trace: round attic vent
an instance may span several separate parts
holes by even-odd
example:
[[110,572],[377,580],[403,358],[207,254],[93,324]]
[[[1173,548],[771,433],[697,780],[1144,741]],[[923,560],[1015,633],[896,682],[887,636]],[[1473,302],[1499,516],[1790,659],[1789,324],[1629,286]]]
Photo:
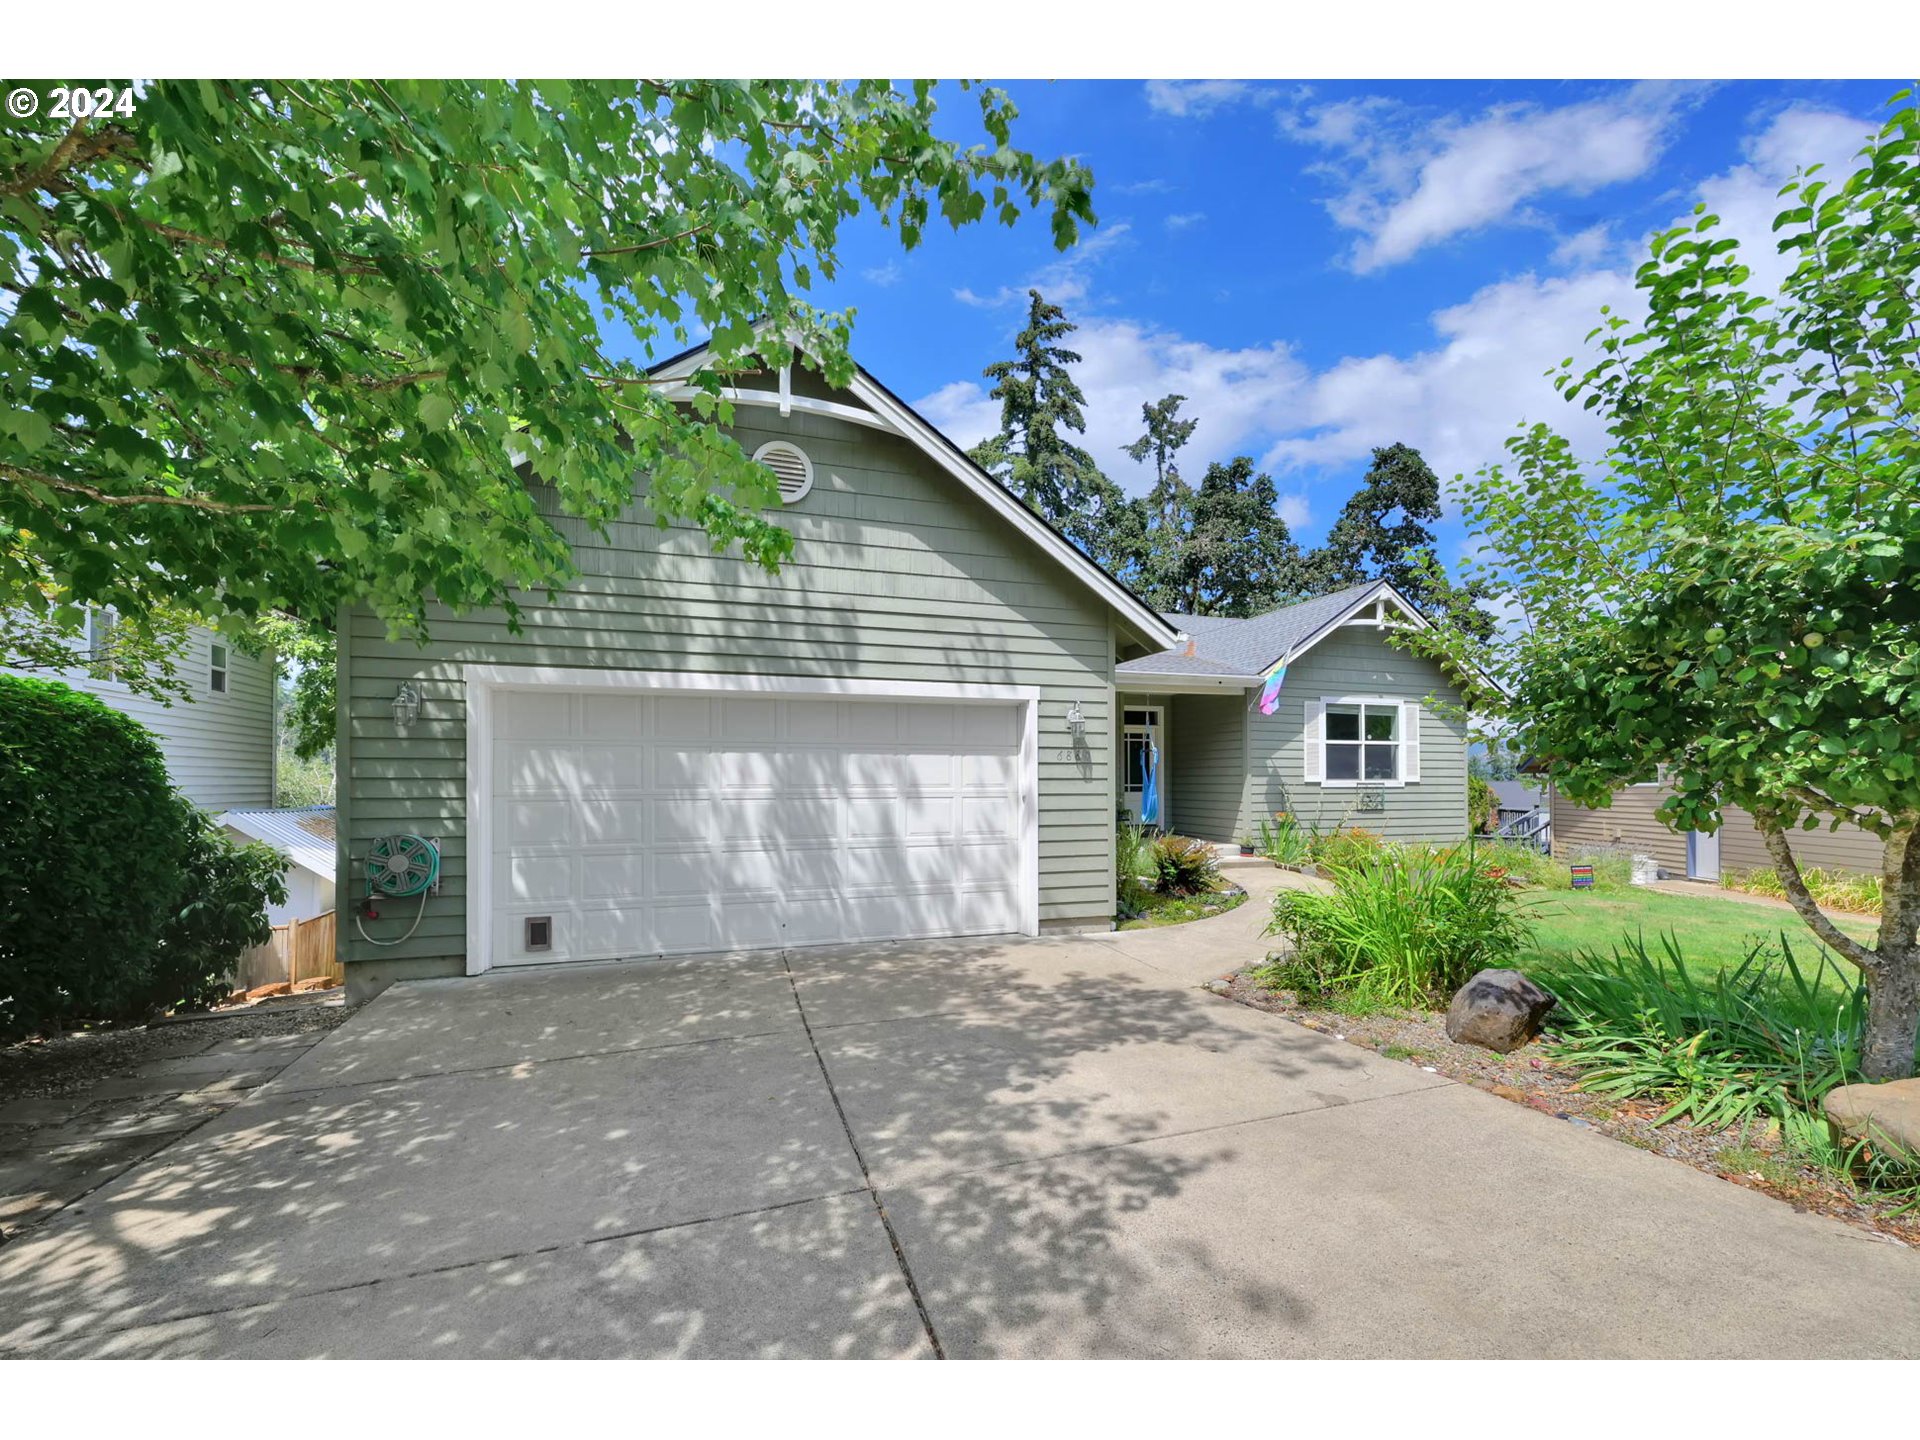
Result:
[[754,454],[753,459],[773,472],[777,479],[781,503],[790,505],[805,497],[812,487],[814,478],[812,462],[802,450],[789,442],[775,441],[762,445]]

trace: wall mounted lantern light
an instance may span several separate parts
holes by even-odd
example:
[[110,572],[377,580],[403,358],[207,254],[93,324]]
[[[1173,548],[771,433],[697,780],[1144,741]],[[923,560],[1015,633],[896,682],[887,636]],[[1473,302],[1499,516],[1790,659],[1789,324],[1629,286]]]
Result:
[[411,726],[418,718],[420,707],[420,694],[412,682],[402,682],[392,702],[393,719],[396,727],[403,730]]
[[1066,716],[1066,720],[1071,733],[1076,740],[1084,739],[1087,721],[1080,702],[1076,700],[1071,705]]

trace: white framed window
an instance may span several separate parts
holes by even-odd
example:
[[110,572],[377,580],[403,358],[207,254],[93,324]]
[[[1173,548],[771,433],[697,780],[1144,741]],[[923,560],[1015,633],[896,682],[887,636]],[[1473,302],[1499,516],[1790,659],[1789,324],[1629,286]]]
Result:
[[1382,697],[1324,697],[1306,702],[1304,780],[1331,788],[1398,787],[1420,780],[1419,747],[1420,707],[1415,703]]
[[759,446],[752,459],[772,471],[778,482],[780,499],[783,505],[791,505],[804,498],[814,485],[814,470],[810,458],[797,446],[785,441],[772,441]]
[[228,646],[215,642],[210,647],[208,684],[209,692],[213,694],[224,694],[228,692],[229,669]]

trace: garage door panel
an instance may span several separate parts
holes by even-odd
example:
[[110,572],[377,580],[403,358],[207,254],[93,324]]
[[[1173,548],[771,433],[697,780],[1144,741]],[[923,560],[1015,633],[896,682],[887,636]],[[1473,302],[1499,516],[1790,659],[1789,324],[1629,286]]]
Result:
[[652,727],[654,737],[662,739],[711,739],[716,733],[711,710],[713,702],[705,697],[679,696],[660,696],[653,699]]
[[497,833],[500,847],[514,851],[542,847],[570,847],[574,842],[575,808],[564,800],[514,800],[502,807]]
[[849,848],[844,855],[845,883],[849,889],[901,889],[918,891],[952,887],[954,871],[953,850],[947,845],[922,844],[899,846]]
[[909,797],[903,801],[903,835],[906,839],[951,837],[954,833],[957,798],[950,795],[934,797]]
[[699,835],[723,846],[762,842],[771,837],[792,841],[838,840],[842,832],[843,803],[835,797],[802,795],[790,796],[719,797],[702,808]]
[[779,702],[771,699],[749,699],[729,698],[719,701],[720,719],[719,735],[728,741],[745,740],[769,743],[779,738]]
[[895,704],[880,702],[849,703],[846,712],[846,736],[849,742],[859,745],[891,745],[898,740],[898,708]]
[[985,836],[1013,838],[1019,834],[1019,806],[1011,796],[969,796],[960,797],[959,804],[962,818],[961,833],[967,837]]
[[1011,842],[996,844],[967,844],[960,846],[954,854],[955,871],[962,885],[982,886],[996,884],[1004,885],[1008,876],[1018,872],[1018,847]]
[[647,897],[651,892],[648,877],[648,857],[643,850],[616,851],[583,853],[579,858],[579,894],[583,900],[604,900],[625,897]]
[[969,754],[961,757],[961,786],[970,791],[1012,794],[1016,790],[1018,781],[1018,757],[1009,753],[1005,754]]
[[581,800],[572,809],[577,822],[576,839],[583,845],[643,845],[650,837],[649,819],[660,815],[660,810],[639,796],[615,800]]
[[639,696],[586,694],[579,697],[579,733],[583,739],[640,740],[650,732],[649,699]]
[[1016,750],[1020,742],[1018,713],[1013,707],[999,706],[967,705],[958,708],[959,726],[958,741],[961,747],[968,750],[995,748]]
[[804,743],[830,743],[839,741],[844,704],[830,701],[787,701],[782,704],[782,738],[788,741]]
[[535,691],[507,691],[495,696],[494,719],[497,734],[504,738],[536,738],[547,741],[569,738],[573,735],[573,714],[577,697],[563,693],[543,693]]
[[953,708],[940,706],[910,706],[901,708],[899,715],[899,741],[902,746],[951,751],[956,738],[956,713]]
[[[491,767],[495,782],[491,934],[499,963],[579,960],[1018,930],[1025,912],[1018,707],[731,696],[542,694],[501,694]],[[547,952],[524,950],[524,919],[531,913],[551,916],[554,944]]]
[[575,888],[575,856],[563,853],[534,855],[513,855],[506,865],[494,867],[494,880],[497,899],[512,903],[556,902],[570,904]]

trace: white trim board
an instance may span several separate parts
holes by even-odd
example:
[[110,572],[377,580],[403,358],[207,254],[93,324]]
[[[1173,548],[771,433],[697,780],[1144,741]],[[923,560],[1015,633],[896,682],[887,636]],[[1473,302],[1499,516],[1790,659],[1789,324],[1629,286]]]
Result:
[[690,694],[757,694],[875,701],[904,700],[959,704],[1017,704],[1021,706],[1020,779],[1022,842],[1021,931],[1025,936],[1039,935],[1039,904],[1038,687],[765,675],[734,675],[560,667],[467,664],[463,668],[466,720],[466,974],[477,975],[492,968],[489,912],[492,889],[492,696],[504,690],[644,691]]

